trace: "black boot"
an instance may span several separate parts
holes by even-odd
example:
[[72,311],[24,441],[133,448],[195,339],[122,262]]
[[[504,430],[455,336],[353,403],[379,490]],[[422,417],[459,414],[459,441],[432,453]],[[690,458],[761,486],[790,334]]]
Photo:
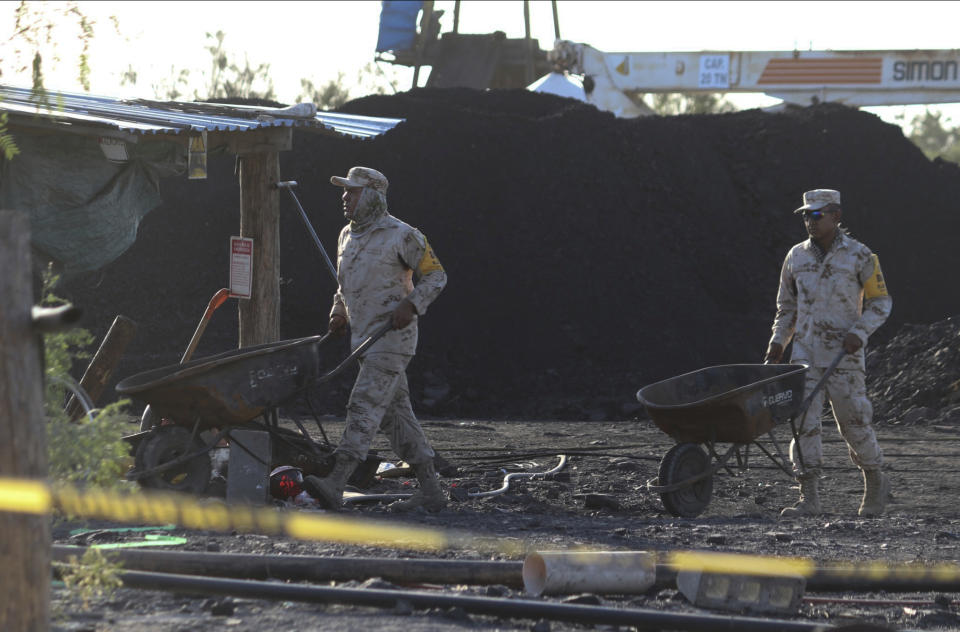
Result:
[[342,507],[342,501],[343,493],[347,480],[360,462],[356,459],[343,453],[335,453],[335,463],[331,472],[323,478],[312,475],[305,477],[303,485],[306,491],[316,498],[326,507],[330,509],[338,509]]
[[389,505],[388,510],[395,512],[405,512],[423,506],[427,511],[436,512],[441,510],[447,505],[447,499],[439,483],[432,460],[425,463],[412,465],[419,483],[419,490],[409,499],[397,501]]

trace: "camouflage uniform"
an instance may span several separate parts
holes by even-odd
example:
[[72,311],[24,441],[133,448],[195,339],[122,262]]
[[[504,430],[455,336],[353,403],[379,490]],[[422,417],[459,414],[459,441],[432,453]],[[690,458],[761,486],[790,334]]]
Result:
[[817,474],[822,466],[821,424],[820,417],[825,395],[829,399],[838,428],[847,444],[852,461],[863,470],[879,469],[884,459],[872,426],[872,406],[866,394],[864,357],[867,338],[888,318],[893,300],[887,293],[877,257],[864,245],[840,231],[826,253],[811,239],[796,245],[789,251],[782,268],[771,342],[784,346],[793,338],[791,362],[809,365],[806,377],[806,391],[811,392],[842,347],[846,333],[854,333],[864,344],[855,354],[846,354],[823,388],[812,401],[799,426],[799,446],[803,462],[802,470],[798,459],[796,442],[791,443],[791,458],[798,475]]
[[[416,350],[418,336],[417,315],[422,315],[446,285],[446,273],[421,232],[387,213],[385,199],[386,179],[380,189],[377,181],[366,184],[359,203],[368,212],[363,223],[353,221],[343,229],[339,237],[337,263],[339,285],[330,315],[342,315],[351,326],[353,349],[388,321],[393,311],[404,298],[416,308],[414,319],[406,328],[388,331],[360,360],[360,370],[349,399],[345,431],[337,451],[361,461],[365,458],[379,428],[383,430],[397,455],[412,465],[432,461],[434,453],[412,410],[405,370]],[[420,278],[414,286],[414,273]]]

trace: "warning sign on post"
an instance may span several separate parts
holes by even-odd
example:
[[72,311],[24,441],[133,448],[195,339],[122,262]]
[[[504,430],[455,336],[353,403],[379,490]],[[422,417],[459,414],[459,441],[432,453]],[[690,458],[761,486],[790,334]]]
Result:
[[252,287],[252,269],[253,239],[233,236],[229,239],[231,253],[230,262],[230,279],[229,288],[231,297],[250,299]]

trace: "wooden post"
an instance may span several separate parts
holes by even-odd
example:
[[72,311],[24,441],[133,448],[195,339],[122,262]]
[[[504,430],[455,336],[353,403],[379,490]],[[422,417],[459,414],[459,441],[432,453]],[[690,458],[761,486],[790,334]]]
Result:
[[414,74],[412,84],[412,88],[417,88],[419,81],[419,74],[422,63],[424,49],[426,44],[426,39],[429,34],[434,2],[431,0],[425,0],[423,4],[419,33],[416,38],[416,56]]
[[459,0],[455,0],[454,12],[453,33],[458,33],[459,21],[461,1]]
[[279,341],[280,294],[279,289],[279,190],[274,187],[279,178],[279,155],[277,151],[264,151],[241,154],[239,174],[241,194],[241,208],[240,235],[254,240],[252,285],[251,298],[239,300],[239,344],[240,348]]
[[[40,344],[32,328],[32,282],[29,237],[29,221],[24,214],[0,210],[0,304],[0,438],[0,476],[9,477],[43,479],[47,476],[47,461],[44,418],[42,403],[42,368]],[[0,512],[0,594],[0,630],[7,632],[47,631],[49,626],[51,536],[48,517]]]

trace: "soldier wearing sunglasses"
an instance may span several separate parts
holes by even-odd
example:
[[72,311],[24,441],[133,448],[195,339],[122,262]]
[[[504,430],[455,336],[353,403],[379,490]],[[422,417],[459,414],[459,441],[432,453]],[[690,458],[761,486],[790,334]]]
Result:
[[829,189],[816,189],[803,194],[803,205],[794,212],[801,214],[809,239],[792,247],[782,266],[773,331],[765,357],[765,362],[782,363],[786,345],[793,340],[790,362],[807,365],[806,392],[811,392],[841,350],[846,353],[810,405],[799,424],[799,441],[791,442],[790,455],[800,487],[800,502],[781,511],[783,518],[820,514],[819,481],[822,467],[821,414],[825,396],[829,401],[840,433],[846,442],[851,460],[863,471],[864,493],[858,514],[862,516],[878,516],[883,513],[889,492],[889,478],[882,472],[883,456],[872,426],[872,406],[866,395],[864,349],[868,338],[889,316],[893,301],[887,291],[877,256],[866,246],[850,237],[841,222],[840,192]]

